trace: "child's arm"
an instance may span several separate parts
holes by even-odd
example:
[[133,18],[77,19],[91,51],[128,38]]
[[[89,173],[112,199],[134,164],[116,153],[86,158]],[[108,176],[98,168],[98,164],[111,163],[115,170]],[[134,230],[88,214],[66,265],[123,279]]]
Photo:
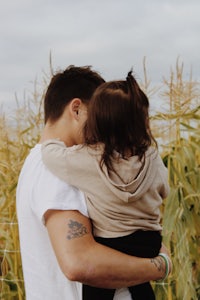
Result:
[[71,146],[73,147],[68,147],[61,141],[57,139],[50,139],[43,142],[42,147],[42,159],[44,163],[51,172],[62,180],[70,184],[74,184],[75,179],[73,180],[79,170],[78,171],[78,167],[80,170],[79,164],[75,163],[77,162],[77,155],[78,155],[76,150],[81,147],[81,145]]

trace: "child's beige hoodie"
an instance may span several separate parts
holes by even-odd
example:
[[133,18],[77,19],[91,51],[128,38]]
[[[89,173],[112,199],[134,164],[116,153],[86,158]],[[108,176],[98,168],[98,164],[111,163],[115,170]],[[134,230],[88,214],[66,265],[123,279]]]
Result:
[[70,147],[66,147],[64,143],[56,139],[52,139],[44,142],[42,146],[42,155],[45,165],[57,176],[61,179],[83,191],[86,197],[88,212],[93,224],[94,235],[104,237],[118,237],[128,235],[139,229],[146,230],[161,231],[160,218],[160,208],[163,198],[167,197],[169,190],[167,170],[158,154],[157,150],[151,147],[145,154],[145,158],[140,161],[138,156],[132,156],[127,160],[120,158],[118,153],[116,153],[116,159],[112,160],[115,171],[109,171],[104,164],[102,170],[99,164],[103,146],[99,144],[98,148],[92,148],[81,145]]

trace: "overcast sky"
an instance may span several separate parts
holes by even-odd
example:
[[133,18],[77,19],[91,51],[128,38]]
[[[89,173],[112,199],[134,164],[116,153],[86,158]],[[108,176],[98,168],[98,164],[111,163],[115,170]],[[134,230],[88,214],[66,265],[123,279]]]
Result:
[[23,97],[24,91],[33,91],[33,83],[36,78],[39,82],[43,72],[49,72],[49,57],[51,52],[53,66],[54,70],[63,69],[70,64],[81,65],[92,65],[106,80],[123,78],[132,66],[137,77],[143,79],[142,64],[143,58],[146,57],[146,63],[148,74],[153,84],[161,82],[163,76],[169,76],[170,68],[174,67],[178,56],[184,62],[185,76],[189,76],[191,66],[193,71],[193,79],[200,80],[200,0],[85,0],[0,0],[0,73],[1,77],[0,84],[0,103],[6,103],[6,106],[12,106],[15,101],[15,93],[20,101]]

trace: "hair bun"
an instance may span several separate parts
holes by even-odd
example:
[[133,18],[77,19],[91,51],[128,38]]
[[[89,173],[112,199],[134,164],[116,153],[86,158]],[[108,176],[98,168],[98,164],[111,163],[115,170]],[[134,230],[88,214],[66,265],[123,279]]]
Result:
[[128,73],[126,79],[127,80],[134,77],[132,75],[133,70],[131,69]]

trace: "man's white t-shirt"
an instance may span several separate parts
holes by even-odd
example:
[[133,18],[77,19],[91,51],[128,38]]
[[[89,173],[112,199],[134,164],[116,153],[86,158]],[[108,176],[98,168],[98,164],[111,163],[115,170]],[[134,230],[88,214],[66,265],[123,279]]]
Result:
[[[68,185],[49,172],[42,162],[41,153],[41,144],[37,144],[31,151],[26,159],[20,174],[17,189],[17,213],[19,226],[20,242],[23,272],[25,284],[26,300],[82,300],[82,284],[77,282],[71,282],[66,278],[60,269],[51,245],[46,227],[44,226],[43,217],[46,211],[50,209],[67,210],[79,210],[83,215],[88,216],[87,209],[83,193],[78,190],[74,187]],[[121,289],[116,291],[114,300],[130,300],[131,297],[127,289]]]

